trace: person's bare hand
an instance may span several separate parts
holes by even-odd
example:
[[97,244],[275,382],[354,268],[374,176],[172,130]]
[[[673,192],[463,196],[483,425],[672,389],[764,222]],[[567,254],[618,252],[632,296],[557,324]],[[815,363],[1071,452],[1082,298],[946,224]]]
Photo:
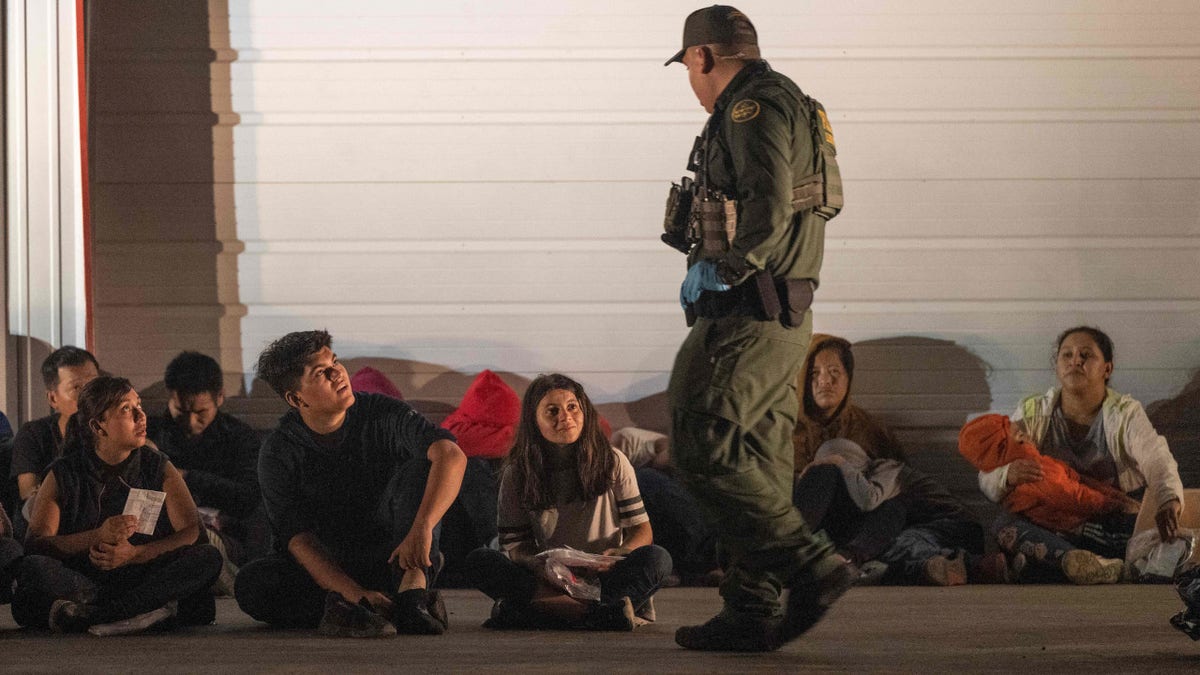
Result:
[[393,604],[390,598],[386,595],[378,591],[370,590],[364,590],[359,597],[353,600],[355,602],[365,599],[378,614],[385,616],[389,616],[393,608]]
[[102,570],[113,570],[128,564],[136,554],[136,547],[130,544],[127,539],[122,539],[119,543],[113,544],[101,542],[89,550],[89,559],[96,568]]
[[1176,538],[1179,528],[1179,519],[1182,509],[1181,502],[1177,499],[1174,499],[1162,505],[1156,514],[1156,523],[1160,536],[1161,540],[1165,542],[1172,541]]
[[[627,556],[630,552],[628,549],[622,548],[609,548],[602,552],[606,556],[623,557]],[[595,569],[596,572],[608,572],[615,565],[615,561],[599,563]]]
[[432,532],[422,527],[414,526],[389,557],[388,562],[397,564],[403,569],[407,570],[414,569],[424,569],[431,566],[430,553],[432,542]]
[[1011,487],[1022,484],[1040,481],[1044,478],[1044,474],[1040,465],[1037,461],[1030,459],[1017,459],[1010,463],[1008,467],[1006,479],[1007,485]]
[[101,542],[112,545],[122,541],[126,541],[136,530],[138,519],[136,515],[120,515],[107,518],[101,525],[99,535]]
[[1128,514],[1135,514],[1139,513],[1142,507],[1142,503],[1138,500],[1127,497],[1122,501],[1122,512]]

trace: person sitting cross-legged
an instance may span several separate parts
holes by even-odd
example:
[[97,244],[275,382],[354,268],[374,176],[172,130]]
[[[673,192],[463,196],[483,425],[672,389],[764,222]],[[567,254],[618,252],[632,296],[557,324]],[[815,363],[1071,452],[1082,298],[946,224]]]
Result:
[[[473,584],[496,602],[486,627],[501,628],[557,627],[602,630],[634,630],[636,615],[647,621],[655,619],[651,599],[672,569],[670,554],[652,543],[653,534],[630,462],[608,442],[600,428],[598,414],[580,384],[564,375],[553,374],[536,377],[525,392],[514,447],[507,457],[500,481],[498,519],[499,542],[504,551],[480,548],[467,556],[466,574]],[[599,601],[580,601],[547,583],[539,553],[564,546],[588,553],[621,557],[620,561],[609,561],[598,570]]]
[[134,632],[171,622],[197,626],[213,622],[216,608],[209,589],[219,573],[222,561],[216,548],[202,541],[197,511],[181,475],[163,454],[145,445],[145,419],[137,392],[125,378],[102,376],[91,381],[78,395],[78,409],[68,426],[68,445],[63,457],[53,462],[36,498],[26,542],[26,555],[18,565],[11,613],[18,624],[28,627],[48,627],[57,632],[91,632],[99,635]]
[[291,407],[265,441],[259,454],[259,481],[272,530],[275,552],[241,567],[235,583],[235,596],[241,609],[254,618],[276,626],[315,628],[323,635],[342,637],[378,637],[399,633],[440,634],[448,627],[445,607],[438,592],[429,590],[436,572],[438,523],[459,492],[467,460],[451,433],[435,426],[403,401],[376,394],[355,394],[346,370],[331,349],[332,337],[325,331],[292,332],[271,343],[258,358],[257,373]]

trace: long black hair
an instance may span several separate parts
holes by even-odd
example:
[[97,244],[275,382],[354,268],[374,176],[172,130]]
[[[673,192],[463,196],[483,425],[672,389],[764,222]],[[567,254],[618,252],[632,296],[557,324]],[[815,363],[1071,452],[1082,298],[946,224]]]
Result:
[[577,474],[583,501],[592,500],[611,489],[617,461],[610,443],[601,429],[597,411],[580,384],[564,374],[541,374],[531,382],[523,397],[521,413],[513,447],[505,462],[505,469],[515,486],[523,508],[533,511],[547,509],[553,505],[554,496],[548,485],[548,473],[545,456],[553,445],[543,437],[537,422],[537,408],[542,399],[552,390],[566,390],[574,395],[583,412],[583,427],[579,438],[574,444],[577,461]]

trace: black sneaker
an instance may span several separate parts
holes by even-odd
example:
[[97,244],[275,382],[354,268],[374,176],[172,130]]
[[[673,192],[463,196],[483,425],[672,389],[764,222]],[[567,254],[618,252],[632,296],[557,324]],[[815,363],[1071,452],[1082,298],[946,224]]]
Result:
[[501,599],[494,602],[489,618],[483,622],[482,627],[495,630],[523,630],[538,629],[543,627],[540,617],[532,610],[527,602],[520,602],[509,599]]
[[332,591],[326,595],[325,609],[317,630],[318,634],[329,637],[371,638],[392,636],[396,634],[396,628],[376,612],[364,598],[356,604],[348,601],[339,593]]
[[1189,610],[1184,610],[1171,617],[1170,622],[1173,627],[1184,633],[1194,641],[1200,640],[1200,620],[1191,616]]
[[636,627],[634,610],[630,598],[626,596],[611,604],[595,604],[590,606],[579,627],[587,630],[604,631],[631,632]]
[[396,632],[403,634],[418,635],[441,635],[448,629],[448,621],[444,604],[439,592],[419,588],[400,592],[393,599],[393,610],[392,623]]
[[746,616],[732,613],[727,610],[720,613],[702,625],[680,627],[675,634],[675,642],[686,649],[705,651],[742,652],[767,652],[776,650],[779,645],[774,638],[778,631],[780,620],[775,618]]
[[819,621],[834,602],[853,586],[860,576],[859,570],[850,562],[844,561],[818,579],[790,587],[784,616],[776,636],[779,646],[798,637],[810,629]]
[[93,605],[66,599],[58,599],[53,602],[50,609],[48,619],[48,626],[54,633],[80,633],[85,632],[100,620],[99,608]]

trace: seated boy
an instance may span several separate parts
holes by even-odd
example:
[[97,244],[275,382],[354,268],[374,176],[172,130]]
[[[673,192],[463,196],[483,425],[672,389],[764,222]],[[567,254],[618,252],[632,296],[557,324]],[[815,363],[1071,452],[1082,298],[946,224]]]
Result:
[[89,351],[73,346],[64,346],[52,352],[42,363],[41,372],[46,389],[47,400],[53,412],[48,416],[30,421],[21,426],[13,440],[12,461],[9,475],[16,479],[19,496],[22,507],[20,512],[12,514],[16,520],[17,534],[23,537],[24,525],[28,520],[34,496],[50,464],[62,455],[63,441],[68,419],[76,412],[78,394],[84,385],[99,376],[100,370],[95,358]]
[[257,510],[261,500],[257,476],[259,440],[254,430],[242,421],[220,410],[224,401],[223,374],[219,364],[206,354],[184,351],[167,365],[164,378],[169,397],[166,410],[148,420],[148,438],[167,456],[182,475],[201,513],[208,541],[222,551],[224,562],[223,571],[215,589],[221,595],[231,595],[237,567],[245,558],[248,531],[247,522]]
[[1020,515],[1037,525],[1059,532],[1070,532],[1099,516],[1115,513],[1137,514],[1140,504],[1115,488],[1086,479],[1062,461],[1041,454],[1025,434],[1021,426],[1003,415],[982,415],[967,423],[960,432],[959,451],[979,471],[990,471],[1006,465],[1017,459],[1030,459],[1038,462],[1044,475],[1043,480],[1017,485],[1001,503],[1009,512]]
[[272,530],[275,553],[244,566],[237,577],[235,594],[241,609],[254,618],[278,626],[309,627],[329,636],[372,637],[401,633],[440,634],[448,627],[445,609],[438,593],[427,589],[433,580],[437,546],[437,525],[458,494],[467,460],[450,433],[435,426],[404,402],[382,395],[353,393],[348,373],[331,349],[331,336],[325,331],[292,332],[270,344],[258,358],[257,372],[291,407],[264,442],[259,459],[259,480]]

